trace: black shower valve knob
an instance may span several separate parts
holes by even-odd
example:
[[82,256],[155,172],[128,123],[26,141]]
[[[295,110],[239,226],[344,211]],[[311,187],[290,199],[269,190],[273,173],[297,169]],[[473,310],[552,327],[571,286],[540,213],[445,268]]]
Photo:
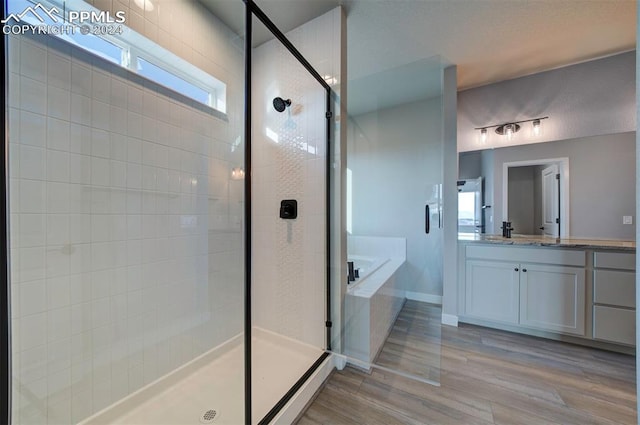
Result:
[[297,200],[282,200],[280,206],[280,215],[279,215],[281,219],[297,219]]

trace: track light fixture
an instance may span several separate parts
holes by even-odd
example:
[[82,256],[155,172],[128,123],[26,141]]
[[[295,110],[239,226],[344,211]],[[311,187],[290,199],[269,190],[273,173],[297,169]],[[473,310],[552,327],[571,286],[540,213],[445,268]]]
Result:
[[534,136],[538,136],[540,134],[541,124],[541,120],[547,119],[550,117],[546,116],[545,117],[541,117],[524,120],[516,121],[493,125],[489,125],[482,127],[476,127],[475,130],[480,130],[480,138],[482,143],[486,143],[488,135],[487,129],[491,128],[495,128],[495,133],[505,136],[511,141],[515,134],[522,128],[521,124],[531,122]]

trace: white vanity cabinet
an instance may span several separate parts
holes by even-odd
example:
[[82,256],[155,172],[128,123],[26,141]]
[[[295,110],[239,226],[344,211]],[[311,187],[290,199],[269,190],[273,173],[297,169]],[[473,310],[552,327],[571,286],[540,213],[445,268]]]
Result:
[[464,313],[467,317],[583,336],[585,332],[585,252],[570,250],[530,248],[474,244],[465,246],[465,276]]
[[627,253],[594,252],[593,286],[593,339],[635,346],[635,254]]
[[465,311],[468,316],[510,324],[514,324],[546,330],[582,335],[585,333],[585,272],[583,268],[525,263],[502,262],[486,260],[467,260],[466,265]]
[[559,339],[567,339],[566,335],[577,337],[574,341],[590,340],[618,344],[635,345],[635,253],[591,248],[544,246],[523,246],[494,243],[460,243],[459,248],[459,289],[460,321]]

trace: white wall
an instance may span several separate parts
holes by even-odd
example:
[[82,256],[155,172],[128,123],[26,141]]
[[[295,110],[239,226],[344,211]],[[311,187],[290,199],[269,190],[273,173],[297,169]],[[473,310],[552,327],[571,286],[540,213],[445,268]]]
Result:
[[[577,138],[598,135],[635,131],[636,127],[635,104],[635,51],[605,58],[467,90],[458,93],[458,148],[459,152],[483,149]],[[481,144],[478,131],[473,128],[534,118],[548,115],[550,117],[542,122],[542,134],[536,138],[531,131],[531,124],[526,122],[510,143],[505,137],[495,134],[494,129],[489,129],[487,143]]]
[[[325,108],[326,104],[326,91],[278,41],[272,40],[254,49],[252,82],[253,100],[253,224],[252,271],[253,325],[296,339],[323,349],[325,345],[326,236],[325,170],[327,153]],[[340,33],[342,14],[338,8],[288,33],[287,38],[304,53],[310,52],[309,61],[321,64],[324,68],[318,71],[337,76],[340,71]],[[298,218],[294,220],[279,219],[279,206],[282,199],[296,199],[298,203]],[[277,113],[271,102],[275,96],[292,99],[291,112]],[[271,138],[277,133],[277,142]],[[316,37],[321,33],[326,35],[321,38]]]
[[[348,144],[348,168],[352,170],[353,236],[376,236],[403,237],[407,239],[407,261],[397,274],[401,289],[418,293],[442,296],[442,253],[443,233],[439,225],[437,205],[441,202],[440,194],[443,169],[442,112],[441,97],[430,99],[351,117]],[[431,234],[425,234],[425,204],[431,204]]]
[[[243,53],[233,45],[239,38],[195,1],[159,1],[155,12],[136,20],[146,34],[228,85],[228,121],[193,107],[181,97],[66,44],[44,37],[9,37],[9,122],[13,381],[13,414],[15,423],[74,423],[113,403],[243,330],[242,182],[229,180],[232,167],[242,165],[242,145],[234,151],[231,146],[242,133],[243,87]],[[116,11],[125,5],[114,1],[106,3]],[[170,24],[177,19],[190,25]]]
[[492,207],[488,215],[493,221],[487,223],[487,233],[501,233],[502,209],[503,164],[507,162],[568,157],[570,177],[570,226],[569,233],[572,237],[634,240],[636,224],[630,225],[622,225],[622,215],[634,215],[635,195],[635,161],[635,132],[611,135],[588,137],[551,143],[543,143],[497,149],[486,151],[488,160],[483,165],[483,172],[488,193],[492,192]]

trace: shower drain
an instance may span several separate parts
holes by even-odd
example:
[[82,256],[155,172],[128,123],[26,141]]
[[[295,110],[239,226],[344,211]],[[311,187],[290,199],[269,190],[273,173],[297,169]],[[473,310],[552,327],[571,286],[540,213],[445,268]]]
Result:
[[217,411],[212,409],[205,411],[205,413],[200,417],[200,422],[204,424],[208,424],[213,423],[218,416],[219,416]]

